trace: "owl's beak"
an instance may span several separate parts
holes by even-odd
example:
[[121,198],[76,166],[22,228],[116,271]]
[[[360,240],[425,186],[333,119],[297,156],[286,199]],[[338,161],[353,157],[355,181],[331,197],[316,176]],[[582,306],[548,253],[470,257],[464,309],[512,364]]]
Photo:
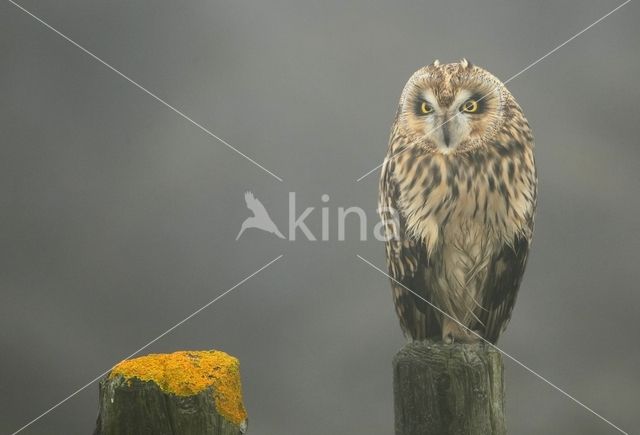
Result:
[[445,123],[442,127],[443,139],[446,146],[449,147],[450,141],[450,132],[449,127],[447,123]]

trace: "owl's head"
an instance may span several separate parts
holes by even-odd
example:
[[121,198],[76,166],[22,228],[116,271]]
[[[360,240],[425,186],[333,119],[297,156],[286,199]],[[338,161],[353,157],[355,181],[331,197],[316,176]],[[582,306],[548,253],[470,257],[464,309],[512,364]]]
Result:
[[441,64],[437,61],[418,70],[408,81],[403,91],[398,110],[398,124],[413,146],[420,146],[432,152],[450,154],[468,151],[479,147],[489,142],[503,122],[503,108],[509,94],[502,82],[485,70],[464,59],[457,63]]

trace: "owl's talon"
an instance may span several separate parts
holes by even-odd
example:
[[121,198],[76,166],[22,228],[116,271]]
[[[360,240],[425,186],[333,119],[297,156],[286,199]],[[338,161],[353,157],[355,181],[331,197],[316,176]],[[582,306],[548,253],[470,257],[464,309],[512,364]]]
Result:
[[442,339],[445,344],[452,344],[456,342],[469,344],[472,343],[476,343],[482,340],[482,332],[478,330],[471,330],[454,321],[448,319],[444,319],[442,329]]

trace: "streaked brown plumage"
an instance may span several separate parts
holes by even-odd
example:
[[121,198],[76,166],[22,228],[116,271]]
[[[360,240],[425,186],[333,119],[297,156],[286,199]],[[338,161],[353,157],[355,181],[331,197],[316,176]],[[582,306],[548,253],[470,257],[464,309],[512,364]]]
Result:
[[[458,63],[440,65],[438,61],[417,71],[406,84],[401,97],[381,175],[379,205],[387,233],[386,252],[396,310],[405,335],[414,340],[441,338],[446,341],[476,341],[477,337],[430,306],[434,305],[494,344],[510,318],[525,266],[532,236],[537,182],[533,151],[533,136],[521,109],[504,85],[487,71],[463,60]],[[402,287],[415,291],[419,297]]]

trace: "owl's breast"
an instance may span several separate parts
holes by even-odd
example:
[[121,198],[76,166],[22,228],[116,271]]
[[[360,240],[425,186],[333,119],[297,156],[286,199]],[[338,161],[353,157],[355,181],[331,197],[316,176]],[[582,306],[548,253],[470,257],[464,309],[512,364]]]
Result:
[[406,220],[408,233],[417,239],[423,241],[430,253],[442,244],[452,240],[444,234],[463,234],[471,231],[479,237],[497,243],[512,240],[516,233],[528,230],[528,220],[533,213],[535,188],[527,183],[526,178],[508,177],[516,163],[506,158],[485,161],[482,165],[474,161],[458,159],[449,156],[437,155],[417,156],[413,154],[398,162],[396,176],[400,191],[399,210]]

